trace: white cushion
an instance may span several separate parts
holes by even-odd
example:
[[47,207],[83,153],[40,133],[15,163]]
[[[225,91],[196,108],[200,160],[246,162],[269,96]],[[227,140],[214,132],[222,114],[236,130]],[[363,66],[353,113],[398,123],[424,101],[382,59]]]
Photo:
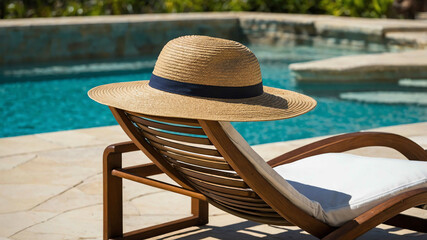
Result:
[[[312,201],[300,193],[298,191],[267,164],[262,157],[257,154],[237,131],[233,127],[229,122],[220,122],[220,124],[230,139],[236,146],[254,166],[258,171],[266,179],[280,192],[285,196],[297,206],[302,209],[309,214],[313,216],[322,216],[322,210],[320,204],[314,201]],[[319,219],[323,221],[325,219],[321,218]]]
[[292,163],[273,168],[284,178],[299,192],[311,200],[320,204],[324,216],[320,217],[314,216],[320,219],[324,218],[325,222],[333,226],[339,226],[368,210],[378,204],[398,194],[406,192],[413,189],[427,187],[427,162],[384,158],[365,157],[341,153],[327,153],[306,158]]
[[291,163],[272,168],[256,153],[236,130],[227,122],[220,122],[223,129],[237,147],[255,167],[272,185],[297,206],[315,218],[332,226],[339,226],[352,219],[376,205],[396,195],[416,188],[427,187],[427,162],[365,157],[341,153],[333,153],[323,154],[307,158]]

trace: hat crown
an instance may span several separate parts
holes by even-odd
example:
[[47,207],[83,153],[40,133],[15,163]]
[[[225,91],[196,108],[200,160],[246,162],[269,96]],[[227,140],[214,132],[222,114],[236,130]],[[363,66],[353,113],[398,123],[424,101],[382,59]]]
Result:
[[213,86],[234,87],[252,86],[262,82],[260,67],[257,58],[246,46],[234,41],[204,36],[184,36],[172,40],[167,43],[162,50],[158,58],[154,69],[153,74],[157,76],[179,82],[196,84]]

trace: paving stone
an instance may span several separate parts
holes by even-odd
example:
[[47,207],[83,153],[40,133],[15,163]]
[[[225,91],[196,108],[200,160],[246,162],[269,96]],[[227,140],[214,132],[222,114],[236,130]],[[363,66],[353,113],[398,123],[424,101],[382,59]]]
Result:
[[148,158],[142,151],[138,150],[137,151],[126,153],[124,153],[122,158],[123,160],[123,167],[135,165],[140,164],[152,163]]
[[47,162],[50,162],[64,168],[70,167],[73,168],[81,168],[82,171],[86,171],[88,170],[96,172],[102,172],[102,157],[104,149],[104,146],[93,146],[78,148],[70,148],[50,151],[42,152],[38,154],[38,158],[32,161],[38,161],[38,159],[42,159]]
[[139,211],[137,206],[135,206],[132,202],[128,201],[124,201],[123,204],[123,212],[124,218],[126,218],[132,216],[139,216],[141,215]]
[[92,168],[85,163],[79,164],[80,162],[73,163],[73,162],[62,162],[46,158],[39,157],[10,170],[1,171],[0,184],[26,184],[28,183],[46,185],[71,187],[86,178],[100,172],[99,168]]
[[13,235],[21,230],[31,226],[38,223],[45,221],[55,215],[55,213],[47,212],[34,212],[19,212],[3,214],[0,214],[0,236],[5,236],[5,237]]
[[426,149],[427,149],[427,136],[412,136],[414,137],[410,137],[410,139]]
[[0,157],[2,157],[20,154],[25,154],[43,151],[58,149],[63,148],[63,146],[58,144],[53,143],[39,138],[33,135],[29,135],[25,136],[12,137],[4,138],[0,138]]
[[19,165],[36,158],[38,156],[35,154],[23,154],[21,155],[16,155],[4,157],[0,157],[0,171],[5,170],[9,170]]
[[0,184],[0,213],[9,213],[28,210],[56,195],[66,190],[68,188],[64,186],[51,185],[47,184],[44,185],[40,184],[34,184],[30,181],[25,184]]
[[380,19],[353,18],[351,17],[334,17],[332,18],[321,18],[316,20],[314,24],[317,32],[320,36],[331,37],[357,39],[361,39],[369,41],[377,41],[381,42],[383,39],[383,35],[387,32],[394,32],[423,31],[427,31],[427,24],[418,21],[406,20]]
[[38,206],[31,211],[36,212],[45,212],[60,213],[84,207],[98,204],[101,205],[102,203],[102,193],[94,194],[85,194],[81,191],[76,188],[72,188],[64,193],[45,202]]
[[98,140],[93,136],[81,132],[75,131],[69,130],[71,131],[62,131],[46,133],[39,134],[35,134],[35,136],[44,140],[67,147],[74,147],[87,146],[101,144],[104,142]]
[[406,210],[402,213],[409,215],[416,216],[422,218],[427,219],[427,211],[424,210],[419,208],[413,208]]
[[266,161],[268,161],[274,158],[287,152],[295,149],[304,145],[326,138],[326,136],[322,136],[324,137],[319,137],[303,139],[296,140],[284,142],[279,142],[273,143],[263,144],[252,146],[253,149]]
[[114,126],[101,127],[97,128],[90,128],[74,130],[75,131],[79,133],[83,133],[92,136],[98,141],[102,142],[105,146],[105,147],[110,144],[128,141],[130,141],[129,137],[125,134],[125,133],[118,125],[114,125]]
[[124,216],[124,231],[127,232],[132,231],[143,228],[175,220],[182,218],[188,217],[191,215],[187,214],[170,214],[156,215],[152,215],[139,216],[131,215]]
[[410,124],[393,126],[377,128],[368,131],[381,131],[390,133],[399,134],[408,137],[422,136],[426,136],[427,134],[424,133],[424,129],[427,129],[427,122],[420,122],[422,123],[418,123]]
[[82,192],[83,194],[88,195],[98,196],[102,195],[102,190],[103,192],[102,185],[103,184],[102,181],[103,181],[102,176],[103,178],[102,173],[100,173],[87,179],[82,183],[76,186],[75,189],[76,189]]
[[[327,136],[319,137],[282,142],[264,144],[253,146],[254,150],[267,161],[273,159],[273,158],[302,146],[318,141],[322,139],[327,138]],[[368,130],[370,131],[391,133],[403,135],[409,138],[426,149],[427,149],[427,138],[421,129],[427,129],[427,122],[421,122],[423,123],[418,123],[394,126],[384,127]],[[405,159],[403,155],[392,149],[381,147],[369,147],[360,149],[348,151],[348,153],[365,156],[369,156],[395,158],[401,158]]]
[[289,67],[295,74],[296,80],[303,82],[330,82],[367,81],[396,81],[404,78],[419,79],[423,79],[427,78],[427,50],[418,50],[413,51],[394,53],[368,54],[350,56],[338,57],[322,60],[299,63],[292,63]]
[[401,47],[410,46],[408,47],[413,47],[421,49],[423,49],[427,48],[427,31],[424,31],[420,32],[390,32],[386,33],[385,38],[389,45],[393,45]]
[[[127,180],[123,180],[123,198],[126,200],[131,200],[137,198],[141,196],[148,195],[156,193],[166,191],[161,189],[156,188],[146,185]],[[169,183],[174,184],[173,181],[168,178],[164,175],[161,177],[152,178],[154,179],[162,181]]]
[[102,205],[97,205],[66,212],[58,215],[57,216],[28,228],[13,236],[14,239],[100,239],[100,235],[102,232]]
[[191,198],[183,195],[166,192],[162,191],[133,199],[131,202],[138,208],[140,214],[148,217],[152,215],[173,215],[177,214],[184,215],[191,215]]
[[0,26],[4,27],[25,26],[35,26],[58,25],[69,25],[76,24],[84,25],[88,24],[109,23],[117,23],[140,22],[166,21],[175,20],[178,18],[192,20],[196,20],[202,17],[208,16],[209,18],[214,19],[234,18],[237,14],[232,12],[224,13],[206,12],[208,13],[190,13],[182,14],[178,13],[166,14],[143,14],[127,15],[105,16],[77,17],[58,18],[53,21],[49,18],[21,19],[6,19],[0,22]]
[[[18,240],[80,240],[83,239],[76,236],[73,236],[65,233],[61,234],[48,233],[32,232],[25,231],[18,234],[11,239]],[[97,239],[101,240],[101,238],[87,238],[90,239]]]

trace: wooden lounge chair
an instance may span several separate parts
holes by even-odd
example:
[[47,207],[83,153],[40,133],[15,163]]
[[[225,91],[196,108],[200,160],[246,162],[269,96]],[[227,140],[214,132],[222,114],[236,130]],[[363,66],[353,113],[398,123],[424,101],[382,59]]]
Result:
[[[381,146],[393,148],[412,160],[427,161],[427,152],[409,139],[393,134],[386,133],[360,132],[331,137],[302,147],[265,162],[249,147],[228,123],[202,120],[182,119],[143,115],[109,107],[116,119],[132,141],[110,145],[105,149],[103,173],[104,179],[104,239],[139,239],[151,237],[191,226],[208,224],[208,203],[239,217],[261,223],[281,225],[295,225],[316,237],[324,239],[353,239],[382,223],[427,233],[427,220],[411,216],[400,214],[403,210],[427,204],[427,186],[425,182],[381,197],[375,202],[356,210],[346,207],[344,214],[349,218],[338,224],[331,224],[307,212],[307,206],[317,208],[323,211],[325,207],[317,205],[297,191],[299,185],[291,180],[287,181],[277,173],[299,168],[296,164],[324,153],[338,153],[353,149],[370,146]],[[123,234],[122,209],[122,178],[131,180],[191,197],[191,208],[192,216],[178,220],[130,232]],[[154,163],[122,168],[122,154],[127,152],[141,150]],[[165,173],[181,187],[148,178],[148,176]],[[315,188],[321,192],[340,197],[340,192],[329,193],[321,188]],[[278,169],[284,166],[293,166],[288,169]],[[401,160],[413,164],[421,162]],[[311,159],[313,163],[321,160]]]

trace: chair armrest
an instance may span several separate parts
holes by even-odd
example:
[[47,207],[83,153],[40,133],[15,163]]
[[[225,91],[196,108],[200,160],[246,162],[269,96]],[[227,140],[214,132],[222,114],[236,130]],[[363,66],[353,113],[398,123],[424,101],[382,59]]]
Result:
[[106,147],[104,151],[104,153],[123,153],[135,151],[139,150],[139,148],[131,141],[126,141],[128,142],[124,142],[112,144]]
[[379,146],[388,147],[396,150],[403,154],[407,158],[413,160],[427,161],[427,152],[420,146],[411,140],[405,137],[396,134],[376,132],[358,132],[354,133],[349,133],[331,137],[309,144],[286,153],[267,162],[272,167],[273,167],[292,162],[308,157],[324,153],[337,152],[342,152],[354,149],[371,146]]

